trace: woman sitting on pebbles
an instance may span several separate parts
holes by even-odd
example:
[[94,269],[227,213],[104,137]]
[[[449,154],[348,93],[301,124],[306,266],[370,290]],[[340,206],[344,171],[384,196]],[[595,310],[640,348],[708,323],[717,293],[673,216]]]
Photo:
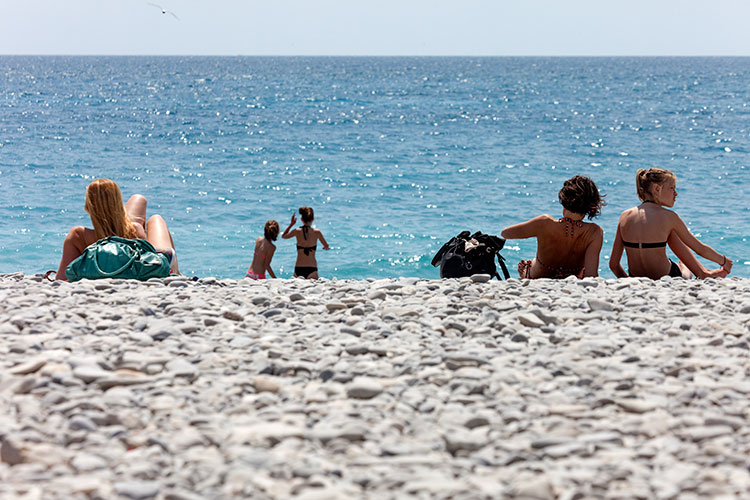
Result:
[[264,237],[258,237],[255,244],[253,259],[245,277],[255,280],[266,279],[266,269],[272,278],[276,277],[270,265],[276,248],[273,242],[277,239],[279,231],[278,221],[270,220],[266,222],[264,229]]
[[318,279],[318,274],[317,263],[315,255],[317,247],[317,241],[320,240],[324,250],[329,250],[329,246],[322,234],[320,230],[311,227],[314,217],[313,209],[309,207],[302,207],[298,209],[303,223],[302,227],[289,231],[296,222],[296,215],[293,214],[289,225],[282,234],[282,238],[287,239],[297,236],[297,249],[298,253],[294,273],[294,277],[299,277],[313,279]]
[[[713,277],[724,277],[731,271],[732,261],[701,242],[692,234],[678,215],[665,207],[673,207],[677,196],[676,187],[676,176],[668,170],[653,168],[647,170],[638,170],[636,177],[637,192],[642,204],[624,211],[620,217],[610,259],[610,268],[618,278],[631,276],[657,279],[665,276],[691,278],[691,272],[700,278]],[[707,270],[692,253],[691,249],[703,257],[720,265],[719,269]],[[680,261],[678,265],[668,258],[665,251],[668,244]],[[625,272],[620,263],[624,248],[626,250],[629,274]]]
[[584,217],[591,219],[599,214],[604,202],[594,182],[586,176],[576,176],[566,180],[558,195],[563,208],[561,218],[557,219],[549,215],[540,215],[528,221],[503,229],[501,236],[507,239],[522,239],[534,237],[537,239],[537,250],[535,259],[522,261],[517,265],[520,278],[564,278],[569,276],[586,277],[594,277],[598,275],[598,262],[603,240],[603,231],[599,225],[583,222]]
[[168,230],[165,220],[160,215],[154,215],[146,221],[147,200],[144,196],[135,194],[123,205],[121,191],[114,181],[107,179],[96,179],[86,189],[85,209],[92,221],[93,229],[76,226],[70,230],[64,241],[62,257],[56,275],[57,280],[66,280],[65,270],[70,263],[82,254],[87,247],[99,240],[112,235],[130,239],[141,238],[152,244],[158,252],[167,254],[170,258],[170,273],[179,274],[176,254],[172,237]]

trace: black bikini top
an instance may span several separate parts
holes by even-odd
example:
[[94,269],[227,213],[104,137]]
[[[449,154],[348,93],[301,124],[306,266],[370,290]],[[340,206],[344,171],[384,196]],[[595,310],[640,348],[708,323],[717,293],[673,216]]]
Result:
[[623,246],[631,248],[641,248],[639,249],[648,248],[657,248],[666,247],[667,242],[644,243],[636,243],[625,241],[623,239]]
[[[309,256],[311,251],[312,252],[316,251],[317,245],[316,243],[315,245],[314,245],[310,247],[305,247],[298,245],[297,246],[297,250],[303,250],[305,254]],[[302,228],[304,239],[308,239],[308,233],[310,229],[310,227],[306,225],[303,225]]]

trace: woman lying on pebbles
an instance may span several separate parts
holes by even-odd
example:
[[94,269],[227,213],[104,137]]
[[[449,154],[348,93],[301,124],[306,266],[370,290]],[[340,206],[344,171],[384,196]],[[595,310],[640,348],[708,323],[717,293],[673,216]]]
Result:
[[153,245],[158,252],[167,254],[170,258],[170,273],[179,274],[176,254],[172,237],[168,230],[166,222],[160,215],[154,215],[146,221],[147,200],[144,196],[135,194],[123,205],[121,191],[114,181],[107,179],[96,179],[88,186],[86,192],[85,210],[90,216],[94,229],[77,226],[71,228],[64,242],[62,256],[56,275],[57,280],[66,280],[65,270],[70,263],[82,254],[87,247],[99,240],[111,236],[116,236],[132,239],[138,238],[146,240]]
[[[691,272],[700,278],[715,277],[725,277],[732,269],[732,261],[701,242],[692,234],[679,216],[674,212],[663,207],[673,207],[677,196],[676,187],[676,176],[669,170],[653,168],[647,170],[638,170],[636,177],[637,192],[642,204],[624,211],[620,217],[610,259],[610,269],[619,278],[631,276],[657,279],[665,276],[691,278]],[[707,270],[692,253],[691,249],[699,255],[720,265],[719,269]],[[666,255],[667,243],[679,260],[679,264],[672,262]],[[620,263],[624,248],[626,250],[629,273],[625,272]]]
[[536,237],[537,241],[536,258],[519,262],[518,270],[520,278],[564,278],[572,275],[580,277],[598,277],[598,262],[603,240],[603,230],[596,224],[583,222],[584,217],[591,219],[599,214],[604,203],[594,182],[589,178],[582,176],[576,176],[566,181],[558,196],[563,208],[562,217],[557,219],[549,215],[540,215],[528,221],[503,229],[501,236],[507,239],[520,239]]
[[295,265],[294,277],[299,277],[313,279],[318,279],[318,274],[317,263],[315,255],[317,248],[317,241],[320,240],[324,250],[328,250],[329,246],[322,234],[320,230],[311,227],[314,217],[314,213],[312,207],[302,207],[298,209],[303,223],[302,227],[289,231],[296,222],[296,216],[293,214],[289,225],[282,234],[282,238],[288,239],[296,236],[298,253]]

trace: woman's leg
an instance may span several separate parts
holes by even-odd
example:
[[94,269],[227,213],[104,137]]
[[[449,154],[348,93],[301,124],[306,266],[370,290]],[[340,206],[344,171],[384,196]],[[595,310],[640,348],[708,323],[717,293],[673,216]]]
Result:
[[137,194],[133,194],[125,204],[125,210],[133,222],[139,223],[142,227],[146,228],[147,200],[143,195]]
[[[153,215],[148,220],[146,231],[147,233],[147,240],[158,250],[175,249],[174,241],[167,227],[166,221],[160,215]],[[177,262],[176,252],[173,256],[170,271],[173,273],[179,274],[179,270]]]

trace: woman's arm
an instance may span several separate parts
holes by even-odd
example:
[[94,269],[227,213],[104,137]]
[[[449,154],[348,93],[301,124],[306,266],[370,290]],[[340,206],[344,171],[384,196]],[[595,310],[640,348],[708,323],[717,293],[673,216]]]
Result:
[[288,239],[293,237],[295,232],[290,230],[294,225],[296,222],[296,214],[292,213],[291,221],[289,225],[284,231],[282,234],[282,238],[284,239]]
[[603,231],[600,226],[596,226],[596,233],[589,244],[586,249],[584,260],[584,270],[583,277],[597,277],[598,273],[599,257],[603,242]]
[[667,242],[670,248],[681,262],[698,278],[703,279],[710,277],[725,277],[728,273],[725,269],[721,268],[714,270],[708,270],[702,265],[687,246],[677,235],[673,230],[669,236]]
[[56,275],[55,279],[60,280],[67,281],[65,271],[68,265],[74,260],[81,255],[87,246],[85,236],[85,228],[81,226],[76,226],[70,230],[64,241],[62,255]]
[[508,239],[523,239],[537,236],[541,233],[542,227],[545,221],[549,220],[552,217],[548,215],[540,215],[525,222],[510,226],[502,230],[501,237]]
[[620,225],[618,224],[615,239],[613,243],[612,252],[611,251],[609,266],[611,270],[617,278],[625,278],[629,276],[622,267],[620,262],[621,260],[624,248],[620,231]]
[[324,250],[328,250],[330,249],[328,244],[324,237],[323,236],[321,231],[320,230],[316,230],[316,231],[318,238],[321,242]]
[[275,279],[276,277],[270,265],[274,254],[276,249],[277,248],[273,247],[272,248],[266,260],[266,269],[269,273],[271,277]]
[[709,246],[701,242],[692,234],[679,216],[674,212],[670,211],[673,232],[682,242],[699,255],[720,265],[729,273],[732,267],[732,261],[724,255],[720,254]]

